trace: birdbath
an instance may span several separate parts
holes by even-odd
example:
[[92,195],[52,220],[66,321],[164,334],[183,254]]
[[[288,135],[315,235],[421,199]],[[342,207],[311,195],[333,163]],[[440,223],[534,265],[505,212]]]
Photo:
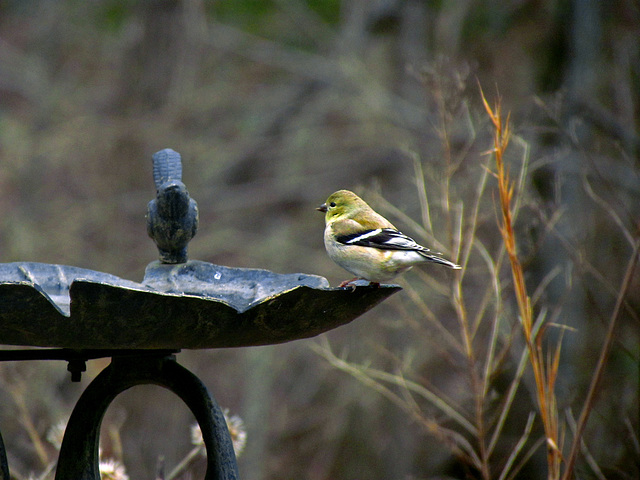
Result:
[[[111,357],[111,362],[86,388],[73,410],[65,431],[57,465],[56,480],[99,480],[98,444],[102,418],[113,399],[127,388],[142,384],[155,384],[168,389],[180,397],[193,413],[201,429],[207,454],[206,480],[230,480],[238,478],[237,464],[230,436],[221,410],[203,383],[192,373],[177,363],[176,356],[182,349],[201,349],[271,345],[315,336],[350,322],[399,290],[398,286],[331,288],[326,278],[305,274],[279,274],[261,269],[234,268],[188,259],[186,247],[198,228],[198,208],[182,181],[182,164],[178,152],[166,149],[153,155],[153,173],[157,196],[148,204],[147,231],[158,247],[160,260],[148,264],[142,283],[138,283],[105,273],[69,266],[24,262],[0,264],[0,344],[25,347],[0,351],[0,361],[62,360],[67,362],[72,381],[79,381],[89,359]],[[9,469],[4,445],[0,434],[0,480],[9,480]]]

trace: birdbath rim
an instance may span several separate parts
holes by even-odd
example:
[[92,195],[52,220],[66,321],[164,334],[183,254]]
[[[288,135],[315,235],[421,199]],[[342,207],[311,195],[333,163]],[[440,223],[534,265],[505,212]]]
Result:
[[312,337],[352,321],[400,289],[396,284],[372,287],[359,284],[351,288],[331,288],[324,277],[305,274],[280,274],[261,269],[227,267],[194,260],[181,264],[170,265],[154,262],[148,265],[144,281],[138,283],[109,274],[77,267],[30,262],[0,263],[0,344],[81,349],[189,349],[237,347],[274,344]]

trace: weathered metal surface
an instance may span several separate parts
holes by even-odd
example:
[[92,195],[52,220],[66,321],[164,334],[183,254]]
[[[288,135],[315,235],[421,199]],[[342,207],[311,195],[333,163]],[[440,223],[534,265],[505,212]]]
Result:
[[319,276],[299,273],[291,274],[279,274],[263,269],[235,268],[218,265],[200,261],[189,261],[183,264],[173,265],[162,264],[156,261],[148,265],[146,269],[143,284],[158,291],[169,293],[192,295],[221,301],[241,312],[245,311],[269,297],[275,296],[298,286],[305,286],[317,289],[325,289],[329,287],[328,281],[324,278]]
[[341,288],[329,288],[326,279],[311,275],[296,274],[280,275],[265,270],[229,268],[195,261],[180,265],[150,264],[144,283],[136,283],[99,272],[72,267],[34,263],[18,263],[0,264],[0,344],[79,349],[197,349],[275,344],[314,336],[350,322],[400,289],[396,286]]
[[173,356],[157,356],[122,356],[114,357],[111,364],[100,373],[85,390],[76,405],[67,425],[61,448],[55,476],[56,480],[99,480],[99,446],[100,426],[106,410],[118,394],[134,386],[142,384],[155,384],[168,389],[178,395],[193,413],[200,427],[207,453],[207,468],[204,480],[238,480],[237,465],[232,443],[223,413],[202,382],[193,374],[176,363]]

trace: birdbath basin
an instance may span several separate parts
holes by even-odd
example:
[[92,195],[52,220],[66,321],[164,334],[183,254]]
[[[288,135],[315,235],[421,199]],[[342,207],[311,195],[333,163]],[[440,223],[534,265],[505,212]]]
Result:
[[228,267],[197,261],[189,261],[183,264],[169,265],[156,262],[149,265],[142,283],[125,280],[115,276],[76,267],[35,263],[16,263],[0,264],[0,344],[75,349],[193,349],[235,347],[275,344],[314,336],[350,322],[398,290],[397,286],[341,288],[331,288],[324,277],[302,274],[277,274],[266,270]]
[[[271,345],[315,336],[350,322],[399,290],[398,286],[354,286],[347,288],[331,288],[326,278],[307,274],[279,274],[261,269],[235,268],[187,259],[187,245],[198,228],[198,208],[182,181],[182,167],[179,154],[168,148],[153,155],[153,169],[157,197],[148,206],[148,232],[158,248],[160,260],[150,263],[141,282],[135,282],[105,273],[71,266],[26,262],[0,264],[0,345],[23,346],[29,349],[0,349],[0,361],[51,359],[68,361],[73,381],[78,381],[88,359],[111,356],[112,362],[89,385],[79,400],[67,424],[56,471],[56,480],[99,480],[98,451],[100,424],[108,406],[119,393],[135,385],[150,383],[162,386],[176,393],[193,412],[201,428],[207,452],[206,480],[238,478],[236,461],[228,431],[220,409],[202,382],[176,362],[175,354],[182,349],[201,349]],[[4,445],[0,435],[0,480],[9,480],[9,471]]]

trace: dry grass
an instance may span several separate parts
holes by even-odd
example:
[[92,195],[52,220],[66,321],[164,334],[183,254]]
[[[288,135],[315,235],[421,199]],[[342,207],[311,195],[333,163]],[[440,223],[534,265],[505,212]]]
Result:
[[[535,416],[531,413],[521,425],[516,441],[506,449],[501,437],[506,427],[527,362],[531,357],[529,349],[519,354],[513,377],[501,398],[496,399],[493,384],[495,378],[501,374],[514,341],[514,328],[505,324],[505,293],[501,269],[505,249],[501,246],[494,252],[476,234],[486,220],[489,207],[487,186],[491,170],[488,162],[471,171],[478,173],[471,204],[465,205],[454,195],[455,173],[468,167],[462,163],[470,160],[471,145],[476,142],[475,129],[467,130],[468,144],[455,154],[450,145],[450,132],[461,117],[443,113],[437,126],[444,153],[440,186],[434,190],[441,194],[436,203],[440,208],[437,217],[447,226],[448,240],[434,236],[432,227],[433,205],[429,203],[427,181],[423,175],[423,163],[414,156],[416,193],[420,203],[422,225],[410,224],[436,248],[447,251],[462,265],[462,270],[448,281],[441,276],[433,277],[424,271],[416,272],[424,285],[403,282],[406,293],[417,308],[417,317],[407,319],[413,331],[421,331],[420,338],[429,343],[420,348],[435,348],[450,364],[450,371],[460,379],[415,379],[418,360],[398,360],[392,372],[362,364],[355,364],[335,354],[326,341],[313,348],[335,367],[352,375],[390,400],[404,411],[430,435],[434,436],[475,473],[473,477],[485,479],[498,478],[514,478],[539,446],[539,442],[530,439]],[[528,313],[528,336],[535,347],[534,323],[520,268],[520,291],[523,307]],[[425,287],[448,299],[448,307],[441,302],[435,307],[420,296]],[[521,172],[519,176],[518,192],[522,193],[528,160],[526,143],[520,142],[522,153]],[[506,248],[513,265],[518,266],[513,231],[510,225],[512,248]],[[507,145],[508,131],[497,137],[500,159]],[[461,381],[468,393],[453,395],[445,391]],[[501,187],[507,187],[507,180],[503,164],[498,166],[495,176],[503,180]],[[409,220],[385,202],[379,202],[407,224]],[[510,206],[513,199],[513,186],[508,186],[505,197]],[[436,101],[442,108],[450,108],[450,101]],[[468,116],[466,103],[457,111],[464,116]],[[435,91],[456,95],[460,93],[443,88]],[[481,287],[477,282],[482,277],[491,279]],[[509,205],[506,211],[508,222],[513,218]],[[451,315],[456,323],[448,322]]]
[[[446,173],[441,181],[438,217],[447,225],[448,239],[433,236],[434,209],[427,196],[428,187],[423,172],[424,164],[414,155],[417,197],[420,203],[421,223],[415,222],[379,197],[377,203],[427,238],[431,245],[450,251],[463,267],[458,275],[433,277],[424,271],[416,272],[419,281],[402,282],[406,295],[415,306],[414,318],[405,318],[405,326],[418,333],[415,348],[433,349],[447,366],[439,375],[459,375],[458,380],[437,378],[438,373],[424,372],[418,358],[395,358],[392,369],[376,368],[370,362],[357,363],[335,352],[326,339],[312,348],[334,367],[349,374],[393,403],[469,468],[466,474],[471,478],[494,479],[513,479],[522,474],[531,475],[534,461],[544,445],[548,480],[573,478],[576,457],[582,452],[584,463],[593,475],[603,479],[603,473],[585,443],[583,435],[588,416],[592,409],[609,352],[614,343],[616,324],[635,270],[638,254],[638,238],[633,236],[633,250],[609,324],[607,335],[577,422],[568,412],[560,412],[556,391],[562,364],[562,344],[565,332],[574,333],[574,329],[558,322],[562,317],[562,311],[542,304],[545,289],[558,273],[554,270],[529,294],[515,224],[521,210],[528,200],[525,196],[529,161],[529,147],[522,138],[513,137],[509,116],[505,119],[499,99],[493,108],[481,92],[482,103],[490,121],[492,144],[487,161],[478,172],[473,203],[465,207],[451,198],[457,169],[448,168],[454,163],[449,146],[444,147],[443,169]],[[477,233],[490,216],[487,212],[493,204],[497,212],[501,245],[487,246]],[[511,180],[507,163],[508,147],[514,138],[516,147],[522,152],[516,183]],[[522,400],[522,388],[530,390],[535,401],[528,409],[517,405],[516,396]],[[439,127],[442,142],[449,144],[447,119]],[[497,394],[495,380],[506,374],[511,377]],[[495,178],[496,191],[487,190],[488,178]],[[534,380],[530,386],[522,386],[529,370]],[[506,255],[511,281],[505,277],[503,266]],[[460,387],[450,386],[461,383],[469,390],[461,395]],[[430,302],[422,296],[431,290]],[[442,299],[434,304],[433,292]],[[470,141],[475,141],[475,133],[469,132]],[[546,227],[552,230],[557,218]],[[446,390],[452,388],[458,393],[454,395]],[[471,150],[464,147],[463,157]],[[518,360],[509,367],[509,359]],[[516,309],[510,309],[514,298]]]
[[514,191],[505,164],[504,157],[511,136],[509,118],[503,119],[501,105],[499,99],[494,108],[490,107],[483,93],[481,92],[483,103],[493,125],[493,154],[495,159],[501,217],[500,231],[509,258],[519,313],[519,319],[524,336],[530,364],[534,374],[538,409],[545,432],[547,449],[548,479],[553,480],[560,478],[560,472],[564,439],[564,429],[559,426],[557,402],[555,388],[560,361],[561,345],[561,336],[553,353],[549,352],[543,347],[545,333],[551,324],[542,323],[534,329],[534,315],[530,297],[525,284],[524,271],[518,255],[517,243],[514,227],[513,196]]

